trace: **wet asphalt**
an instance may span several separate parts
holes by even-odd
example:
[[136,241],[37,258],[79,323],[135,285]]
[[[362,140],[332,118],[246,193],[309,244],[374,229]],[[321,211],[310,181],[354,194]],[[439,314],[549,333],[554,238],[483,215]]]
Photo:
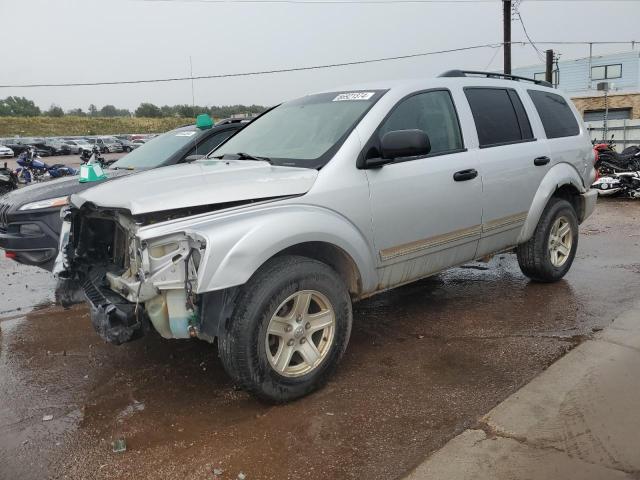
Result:
[[[460,431],[476,424],[478,418],[630,306],[640,293],[640,201],[601,200],[595,214],[582,226],[578,252],[573,267],[565,279],[553,285],[530,283],[519,271],[514,254],[503,254],[486,263],[473,263],[369,299],[355,306],[352,339],[339,371],[323,390],[286,406],[267,406],[234,388],[219,364],[215,347],[200,341],[166,341],[155,335],[119,347],[103,343],[92,330],[85,306],[65,310],[51,305],[53,281],[48,273],[0,259],[0,453],[0,478],[40,479],[45,478],[236,479],[241,472],[249,479],[398,479]],[[122,437],[127,451],[114,454],[111,443]]]

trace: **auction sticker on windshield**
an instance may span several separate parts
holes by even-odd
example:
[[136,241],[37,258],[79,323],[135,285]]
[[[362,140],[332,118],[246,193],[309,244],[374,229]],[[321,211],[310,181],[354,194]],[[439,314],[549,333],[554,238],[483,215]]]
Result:
[[343,101],[364,100],[369,100],[376,92],[350,92],[348,93],[342,93],[336,96],[332,101]]
[[189,137],[194,135],[197,133],[194,131],[186,131],[184,132],[180,132],[175,135],[175,136],[182,137]]

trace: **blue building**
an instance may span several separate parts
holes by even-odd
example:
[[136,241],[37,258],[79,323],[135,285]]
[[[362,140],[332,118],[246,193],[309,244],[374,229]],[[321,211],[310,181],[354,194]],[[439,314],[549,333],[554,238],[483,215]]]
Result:
[[[609,118],[614,119],[640,119],[640,51],[635,51],[589,57],[572,60],[562,60],[558,62],[558,67],[554,74],[554,83],[573,98],[575,104],[586,120],[601,120],[604,110],[604,93],[597,90],[597,84],[601,82],[609,82],[609,90],[608,96]],[[545,80],[545,64],[516,68],[511,71],[515,75]]]

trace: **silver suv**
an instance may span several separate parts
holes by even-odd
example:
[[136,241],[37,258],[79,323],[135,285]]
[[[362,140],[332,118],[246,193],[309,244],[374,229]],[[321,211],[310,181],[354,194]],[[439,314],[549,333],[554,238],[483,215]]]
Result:
[[572,264],[578,244],[578,225],[594,211],[597,192],[588,190],[595,176],[590,138],[573,105],[564,95],[541,82],[454,71],[434,79],[377,83],[310,95],[284,103],[263,114],[201,161],[150,171],[100,185],[72,196],[65,219],[57,270],[69,285],[82,285],[90,306],[93,325],[103,339],[118,344],[137,338],[152,328],[165,338],[197,338],[218,343],[219,355],[227,372],[240,386],[267,401],[282,402],[300,397],[323,385],[335,368],[347,346],[352,326],[352,302],[496,252],[515,250],[522,272],[536,282],[553,282],[563,277]]

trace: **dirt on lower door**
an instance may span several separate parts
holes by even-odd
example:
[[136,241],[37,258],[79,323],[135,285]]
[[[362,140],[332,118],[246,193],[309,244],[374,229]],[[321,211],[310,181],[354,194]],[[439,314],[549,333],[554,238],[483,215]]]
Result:
[[[10,283],[10,295],[1,296],[0,379],[0,478],[40,479],[45,478],[236,479],[241,472],[249,479],[399,479],[427,455],[468,426],[582,340],[608,324],[618,314],[631,306],[640,288],[640,202],[613,200],[600,202],[595,214],[582,226],[577,259],[566,278],[555,284],[535,284],[522,277],[513,254],[500,255],[488,263],[474,263],[358,303],[354,309],[354,327],[347,353],[336,375],[323,390],[285,406],[268,406],[235,389],[220,365],[215,347],[200,341],[167,341],[153,335],[121,347],[103,343],[91,328],[87,308],[31,307],[50,303],[50,275],[0,261],[0,275]],[[123,438],[127,451],[114,454],[111,442]],[[37,290],[21,296],[26,278]]]

